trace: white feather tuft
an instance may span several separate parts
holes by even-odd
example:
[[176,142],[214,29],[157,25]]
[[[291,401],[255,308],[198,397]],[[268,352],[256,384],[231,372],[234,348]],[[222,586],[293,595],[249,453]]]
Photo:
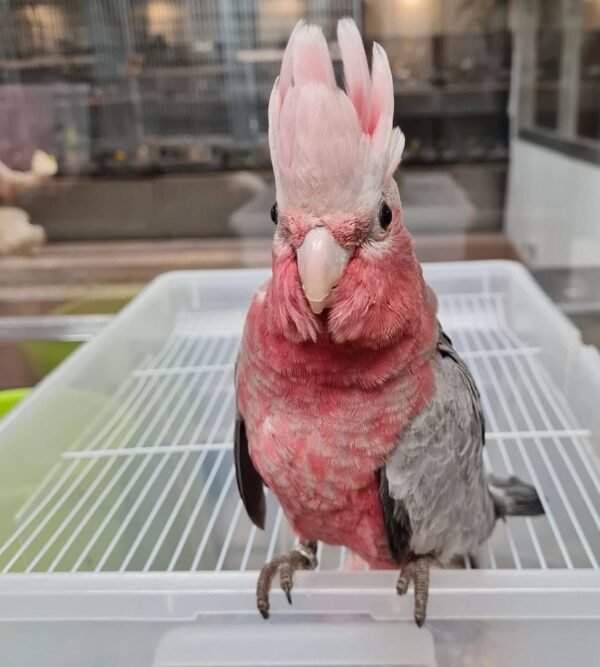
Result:
[[405,144],[405,136],[398,126],[392,130],[391,136],[388,162],[388,166],[386,174],[386,178],[390,178],[398,167],[400,163]]

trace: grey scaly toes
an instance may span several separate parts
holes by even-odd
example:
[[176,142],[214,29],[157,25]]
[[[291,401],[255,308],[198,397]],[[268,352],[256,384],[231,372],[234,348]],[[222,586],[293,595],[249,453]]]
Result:
[[289,603],[292,603],[291,593],[293,586],[293,575],[298,570],[314,570],[318,563],[316,555],[317,542],[312,542],[302,543],[288,554],[277,557],[264,565],[260,572],[257,584],[257,607],[264,619],[268,619],[270,605],[269,596],[273,580],[278,573],[281,587]]
[[398,577],[396,587],[397,593],[400,595],[406,594],[411,581],[413,582],[415,591],[415,601],[414,616],[416,624],[420,627],[425,623],[429,589],[429,569],[431,564],[435,562],[435,558],[429,555],[421,555],[419,556],[414,556],[401,570]]

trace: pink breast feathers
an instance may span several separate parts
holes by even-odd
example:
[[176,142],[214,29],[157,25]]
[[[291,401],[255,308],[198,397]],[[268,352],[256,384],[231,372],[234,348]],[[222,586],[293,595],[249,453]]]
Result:
[[[251,458],[263,480],[278,498],[289,521],[300,538],[345,545],[375,567],[394,566],[388,551],[379,499],[377,474],[406,424],[423,406],[433,391],[433,378],[426,354],[415,354],[414,341],[403,340],[386,350],[368,350],[340,353],[340,347],[325,338],[299,345],[277,336],[261,325],[265,317],[255,317],[262,306],[259,300],[254,303],[248,318],[242,355],[238,367],[238,403],[246,422]],[[340,386],[340,382],[347,382],[361,365],[366,373],[391,366],[397,370],[375,384]],[[302,354],[328,360],[321,373],[310,372],[310,366],[302,363]]]

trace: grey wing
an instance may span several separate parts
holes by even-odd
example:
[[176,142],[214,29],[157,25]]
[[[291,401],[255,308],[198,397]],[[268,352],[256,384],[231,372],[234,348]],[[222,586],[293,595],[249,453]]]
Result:
[[[474,550],[490,533],[496,520],[494,506],[483,470],[482,453],[484,442],[484,424],[479,393],[468,369],[440,328],[439,344],[432,360],[435,375],[436,387],[432,400],[410,423],[385,465],[385,483],[380,483],[380,494],[390,549],[399,561],[409,553],[422,554],[433,553],[443,562],[455,555]],[[398,558],[398,533],[402,536],[401,543],[405,547]]]
[[458,354],[454,348],[451,339],[443,330],[438,321],[439,337],[437,348],[438,352],[445,357],[450,357],[459,367],[466,383],[472,399],[475,419],[479,421],[481,433],[481,444],[485,445],[485,420],[482,408],[480,394],[474,379],[466,364]]
[[250,456],[246,429],[244,420],[238,410],[236,415],[234,435],[234,458],[236,473],[236,479],[239,493],[249,517],[257,527],[264,529],[266,514],[266,504],[264,492],[264,482],[255,467]]

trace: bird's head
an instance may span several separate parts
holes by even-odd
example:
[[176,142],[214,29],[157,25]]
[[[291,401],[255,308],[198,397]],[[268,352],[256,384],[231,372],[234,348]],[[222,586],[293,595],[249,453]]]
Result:
[[274,85],[269,104],[269,140],[276,185],[276,201],[270,214],[276,226],[273,255],[271,325],[287,337],[296,341],[313,340],[326,333],[336,342],[361,342],[371,346],[384,344],[402,333],[421,293],[421,274],[413,254],[411,240],[404,226],[400,197],[393,175],[400,161],[405,139],[399,128],[393,128],[394,97],[392,76],[385,50],[375,43],[370,72],[360,33],[352,20],[344,19],[338,23],[338,40],[343,63],[345,90],[338,88],[326,40],[319,27],[299,23],[292,33],[283,58],[281,72]]

